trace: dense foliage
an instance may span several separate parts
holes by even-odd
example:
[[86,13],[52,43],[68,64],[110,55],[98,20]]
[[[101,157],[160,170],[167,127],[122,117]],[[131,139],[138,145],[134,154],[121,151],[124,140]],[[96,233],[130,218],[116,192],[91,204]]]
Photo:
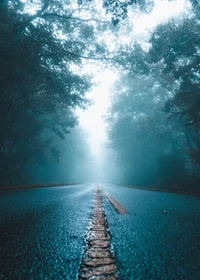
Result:
[[[0,4],[0,73],[0,122],[1,126],[0,137],[0,184],[17,184],[52,181],[59,182],[75,180],[75,171],[88,156],[88,149],[84,134],[80,128],[72,129],[79,123],[74,109],[87,107],[89,101],[84,97],[92,85],[90,77],[83,74],[85,61],[99,62],[103,68],[110,66],[119,76],[113,88],[111,103],[106,119],[108,129],[109,147],[116,152],[122,177],[121,182],[125,183],[168,188],[186,188],[199,185],[200,179],[199,173],[200,163],[200,82],[200,11],[197,1],[191,1],[192,7],[189,14],[163,22],[152,29],[146,42],[136,41],[130,35],[134,27],[132,17],[136,11],[150,13],[154,6],[154,2],[150,0],[143,1],[93,0],[74,1],[56,0],[21,1],[17,0],[2,0]],[[78,170],[86,174],[83,164]],[[53,170],[57,172],[57,177],[53,175]]]
[[[51,157],[58,160],[59,152],[57,148],[52,143],[57,137],[64,139],[70,128],[74,127],[77,122],[77,118],[74,113],[73,109],[77,106],[84,107],[87,101],[83,96],[89,87],[89,80],[85,76],[78,75],[71,70],[71,64],[80,64],[80,47],[83,43],[77,39],[74,43],[70,40],[59,38],[56,34],[54,24],[52,21],[41,20],[42,9],[33,16],[24,12],[24,6],[18,1],[4,1],[1,3],[0,18],[0,34],[1,38],[0,47],[0,67],[1,71],[0,80],[1,107],[0,114],[1,129],[0,134],[1,143],[0,154],[1,160],[0,164],[1,184],[19,184],[28,182],[31,183],[32,174],[34,173],[33,163],[37,166],[48,162]],[[69,37],[73,35],[69,25]],[[47,4],[46,9],[50,7]]]
[[118,63],[129,72],[119,76],[118,82],[115,86],[111,105],[107,118],[110,146],[118,152],[118,163],[121,167],[124,175],[122,181],[131,184],[178,189],[183,188],[189,189],[198,186],[199,182],[200,146],[200,79],[200,28],[199,7],[196,5],[191,16],[180,19],[175,19],[159,25],[153,30],[148,41],[149,46],[148,50],[136,42],[133,46],[128,46],[121,49],[118,55]]

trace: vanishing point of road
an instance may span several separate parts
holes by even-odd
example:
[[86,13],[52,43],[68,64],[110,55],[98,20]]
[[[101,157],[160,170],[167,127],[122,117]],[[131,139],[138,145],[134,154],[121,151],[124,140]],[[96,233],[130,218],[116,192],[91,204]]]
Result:
[[200,197],[135,189],[133,188],[109,184],[91,184],[87,184],[58,187],[51,187],[13,191],[0,191],[0,279],[29,280],[65,279],[69,280],[84,279],[118,279],[122,280],[143,279],[163,280],[182,279],[192,280],[200,279]]

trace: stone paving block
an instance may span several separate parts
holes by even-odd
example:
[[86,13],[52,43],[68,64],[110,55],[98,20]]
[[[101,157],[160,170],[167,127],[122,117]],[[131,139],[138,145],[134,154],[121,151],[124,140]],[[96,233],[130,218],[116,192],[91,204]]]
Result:
[[105,231],[105,229],[104,225],[92,225],[91,228],[92,231]]
[[109,265],[105,265],[94,267],[90,267],[92,268],[88,267],[84,268],[83,273],[80,275],[86,275],[91,277],[94,276],[104,276],[114,274],[116,272],[116,268],[117,269],[115,264],[107,264]]
[[85,280],[117,280],[118,278],[117,277],[113,275],[114,276],[91,276],[93,277],[86,275],[81,275],[83,276],[79,278]]
[[99,224],[105,224],[105,219],[102,217],[93,217],[92,222],[92,223]]
[[101,220],[100,221],[99,223],[98,220],[96,221],[93,220],[92,223],[93,226],[97,226],[96,225],[105,227],[105,222]]
[[95,215],[93,215],[93,219],[100,220],[98,219],[103,219],[104,220],[105,219],[103,213],[99,213]]
[[103,211],[102,207],[97,206],[96,208],[95,206],[95,211],[99,212]]
[[83,261],[85,262],[83,263],[87,266],[95,267],[100,265],[104,265],[113,264],[114,262],[113,258],[94,258],[92,259]]
[[88,242],[89,246],[93,247],[108,248],[110,244],[108,241],[100,240],[92,240],[94,241],[90,241]]
[[88,240],[109,240],[110,237],[104,232],[106,231],[92,231],[89,233]]
[[114,276],[99,276],[90,278],[90,280],[117,280],[117,277],[113,275]]
[[96,248],[92,248],[90,249],[86,252],[86,256],[90,257],[91,258],[101,258],[108,257],[112,257],[112,256],[109,250],[108,249]]

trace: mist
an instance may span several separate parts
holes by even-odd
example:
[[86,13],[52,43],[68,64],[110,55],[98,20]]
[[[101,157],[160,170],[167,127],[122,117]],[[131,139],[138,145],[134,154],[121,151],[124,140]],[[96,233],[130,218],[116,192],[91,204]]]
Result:
[[0,244],[1,252],[0,279],[70,280],[87,279],[137,280],[142,279],[200,279],[200,234],[199,230],[200,218],[200,46],[200,0],[0,0],[0,217]]
[[[127,4],[126,9],[121,7],[117,11],[111,3],[107,9],[94,1],[61,3],[59,7],[57,1],[5,1],[1,5],[1,39],[0,47],[1,87],[1,142],[0,185],[62,184],[92,182],[105,182],[163,189],[186,190],[197,189],[200,182],[199,169],[200,140],[199,136],[199,41],[199,5],[192,1],[169,1],[139,2],[135,5]],[[70,11],[74,16],[65,17]]]

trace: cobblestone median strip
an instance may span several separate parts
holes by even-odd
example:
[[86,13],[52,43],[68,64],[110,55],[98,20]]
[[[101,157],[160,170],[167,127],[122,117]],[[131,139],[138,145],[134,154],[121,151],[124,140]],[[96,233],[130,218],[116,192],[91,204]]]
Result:
[[97,189],[94,206],[94,211],[91,220],[91,224],[86,242],[86,250],[83,257],[82,263],[80,268],[79,279],[92,280],[114,280],[118,279],[117,267],[115,263],[115,260],[111,252],[110,243],[110,237],[108,233],[106,220],[105,213],[103,208],[101,194],[99,186],[97,186]]
[[111,196],[105,193],[104,192],[104,196],[107,198],[110,203],[119,214],[124,214],[128,213],[128,210],[124,207],[117,201]]

